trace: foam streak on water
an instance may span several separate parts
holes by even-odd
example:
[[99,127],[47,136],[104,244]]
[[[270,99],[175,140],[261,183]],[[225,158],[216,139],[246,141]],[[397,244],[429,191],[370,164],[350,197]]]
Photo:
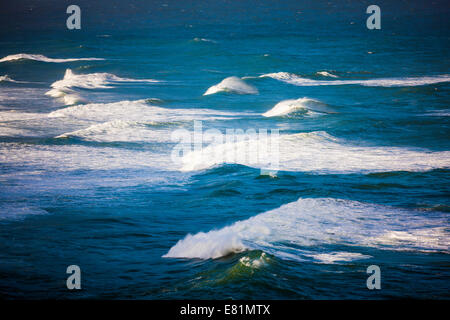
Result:
[[414,86],[419,86],[439,83],[448,82],[450,81],[450,76],[446,75],[415,77],[393,78],[368,79],[366,80],[315,80],[301,77],[295,74],[286,72],[279,72],[277,73],[271,73],[259,76],[262,78],[268,77],[298,86],[318,86],[341,85],[358,85],[374,87],[391,87]]
[[43,55],[39,54],[31,54],[19,53],[21,54],[17,54],[9,55],[0,59],[0,62],[6,62],[20,60],[32,60],[44,62],[62,63],[66,62],[83,61],[88,61],[105,60],[102,58],[68,58],[64,59],[58,58],[49,58]]

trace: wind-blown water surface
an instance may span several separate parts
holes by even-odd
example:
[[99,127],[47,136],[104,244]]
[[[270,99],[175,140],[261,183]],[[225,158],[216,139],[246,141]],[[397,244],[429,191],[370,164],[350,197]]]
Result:
[[[81,2],[82,30],[66,30],[64,5],[45,1],[30,6],[22,2],[9,15],[3,14],[0,47],[0,296],[6,298],[130,298],[163,299],[186,298],[282,299],[325,298],[449,298],[450,277],[449,190],[450,175],[449,85],[450,77],[448,7],[442,2],[377,3],[382,9],[382,30],[368,30],[365,24],[367,3],[355,2],[240,1],[232,4],[225,1],[190,3],[167,1],[147,3]],[[195,120],[201,120],[203,129],[279,129],[279,171],[264,175],[261,163],[212,156],[220,151],[233,150],[245,156],[250,146],[265,143],[260,139],[207,147],[202,155],[194,150],[177,163],[172,160],[174,130],[193,130]],[[83,291],[66,290],[66,267],[73,264],[81,267]],[[369,291],[366,286],[368,265],[379,265],[382,273],[382,290]]]

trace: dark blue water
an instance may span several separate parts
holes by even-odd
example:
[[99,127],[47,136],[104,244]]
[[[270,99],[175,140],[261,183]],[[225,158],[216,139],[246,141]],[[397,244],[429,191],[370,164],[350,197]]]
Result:
[[[0,296],[6,298],[135,298],[160,299],[191,298],[278,299],[449,298],[450,277],[449,236],[450,187],[449,88],[450,53],[448,7],[444,2],[378,3],[382,12],[382,30],[367,30],[365,9],[372,3],[331,1],[312,4],[295,1],[183,2],[80,2],[83,29],[69,31],[65,26],[66,4],[54,1],[20,2],[15,6],[3,4],[0,37],[0,77],[0,102]],[[224,135],[227,129],[279,129],[278,150],[252,163],[248,146],[264,145],[263,138],[249,139],[247,144],[232,142],[223,150],[220,145],[210,146],[206,154],[192,153],[176,163],[171,156],[179,141],[173,139],[172,132],[193,132],[196,121],[201,121],[203,131],[214,128]],[[66,267],[77,264],[82,270],[82,291],[68,291]],[[378,265],[381,270],[381,290],[367,290],[367,266]],[[267,173],[265,163],[276,158],[278,164]]]

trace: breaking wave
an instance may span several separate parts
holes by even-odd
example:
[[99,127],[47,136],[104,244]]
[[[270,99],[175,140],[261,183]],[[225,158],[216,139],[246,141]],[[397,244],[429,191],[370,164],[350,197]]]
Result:
[[298,86],[305,86],[350,85],[359,85],[375,87],[391,87],[414,86],[419,86],[440,83],[450,81],[450,76],[446,75],[419,77],[389,78],[372,79],[362,80],[315,80],[301,77],[295,74],[286,72],[279,72],[277,73],[272,73],[261,75],[262,78],[267,77]]
[[12,79],[7,75],[3,75],[5,76],[0,76],[0,82],[17,82],[17,81]]
[[241,94],[257,94],[258,90],[254,87],[246,83],[241,79],[237,77],[234,76],[223,79],[220,83],[210,87],[203,95],[209,95],[214,94],[220,92],[227,92]]
[[290,134],[275,136],[253,136],[249,135],[240,141],[233,141],[220,144],[212,144],[200,150],[190,152],[181,158],[181,171],[202,170],[226,163],[234,163],[264,169],[306,172],[314,172],[320,174],[337,174],[360,173],[395,171],[425,171],[440,168],[450,168],[450,151],[433,152],[421,149],[416,150],[407,148],[382,146],[378,147],[354,145],[344,140],[336,138],[322,131],[306,133]]
[[324,108],[324,104],[317,100],[312,99],[304,97],[305,98],[296,99],[284,100],[278,103],[270,110],[262,114],[265,117],[284,116],[292,113],[299,112],[305,114],[309,114],[319,112],[330,112],[331,110]]
[[317,74],[316,75],[327,77],[338,78],[338,76],[326,71],[319,71],[315,73]]
[[248,250],[263,250],[268,253],[282,258],[303,260],[312,258],[322,263],[333,263],[337,261],[348,261],[371,258],[369,256],[353,252],[323,252],[323,246],[333,244],[353,246],[367,246],[382,249],[399,250],[436,251],[449,253],[450,235],[445,225],[445,216],[425,218],[416,211],[346,200],[329,198],[301,198],[296,201],[217,230],[206,232],[200,232],[194,235],[189,234],[183,239],[178,241],[163,257],[213,259],[232,253]]
[[78,95],[72,88],[93,89],[106,89],[111,88],[112,85],[127,82],[134,82],[155,83],[160,81],[152,79],[138,79],[122,78],[110,73],[74,74],[71,69],[67,69],[63,79],[55,82],[50,86],[54,89],[49,90],[46,95],[56,98],[62,99],[66,105],[69,105],[86,101]]
[[39,54],[29,54],[21,53],[19,54],[9,55],[0,59],[0,62],[6,62],[20,60],[32,60],[45,62],[60,63],[68,62],[81,61],[85,61],[106,60],[102,58],[69,58],[65,59],[49,58],[43,55]]

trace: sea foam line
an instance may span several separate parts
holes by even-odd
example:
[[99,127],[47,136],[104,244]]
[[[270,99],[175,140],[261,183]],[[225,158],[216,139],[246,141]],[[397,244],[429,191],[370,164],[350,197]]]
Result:
[[375,87],[391,87],[414,86],[419,86],[439,83],[448,82],[450,81],[450,76],[446,75],[415,77],[393,78],[368,79],[364,80],[315,80],[301,77],[295,74],[286,72],[278,72],[276,73],[270,73],[259,76],[261,78],[265,78],[267,77],[298,86],[317,86],[340,85],[359,85]]
[[40,54],[33,54],[19,53],[21,54],[17,54],[9,55],[0,59],[0,62],[7,62],[19,60],[31,60],[44,62],[61,63],[67,62],[82,61],[87,61],[106,60],[102,58],[68,58],[64,59],[56,58],[50,58]]

